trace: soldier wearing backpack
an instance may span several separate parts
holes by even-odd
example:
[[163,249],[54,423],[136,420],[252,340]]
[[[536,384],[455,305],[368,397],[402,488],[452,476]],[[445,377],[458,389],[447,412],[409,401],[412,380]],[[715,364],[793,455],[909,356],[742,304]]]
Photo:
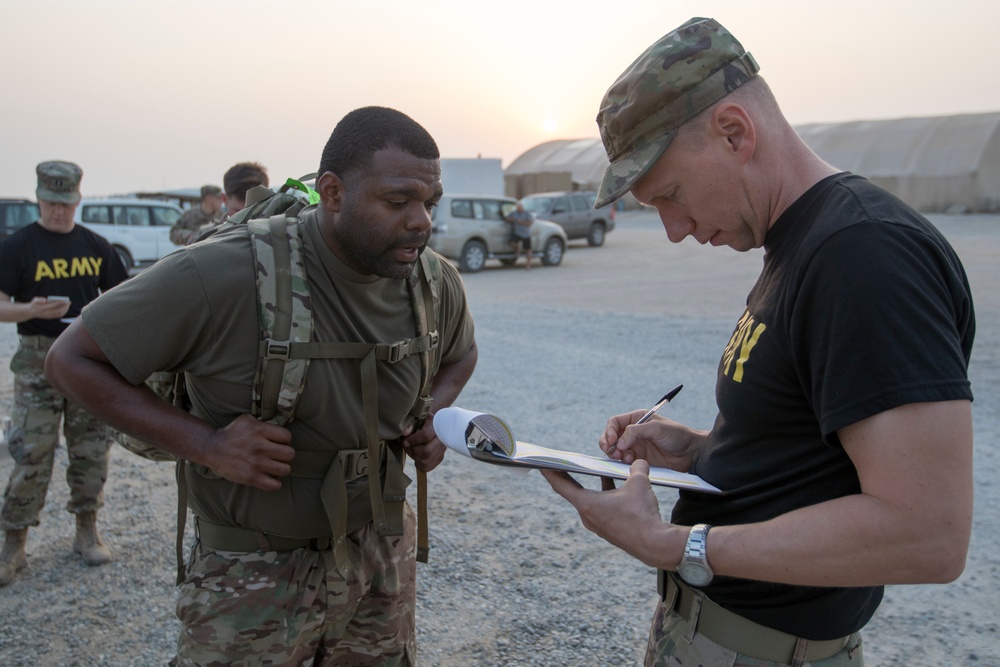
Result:
[[[45,371],[53,383],[113,426],[185,462],[179,473],[195,518],[197,536],[176,609],[182,625],[175,664],[353,664],[414,665],[415,538],[413,514],[405,501],[404,455],[412,457],[419,472],[433,469],[444,457],[429,416],[455,399],[473,372],[477,357],[473,325],[457,270],[426,248],[431,229],[430,212],[442,193],[439,152],[428,132],[410,118],[389,108],[367,107],[344,116],[324,149],[315,186],[321,200],[315,206],[270,206],[283,194],[264,202],[266,219],[256,219],[261,207],[248,204],[246,215],[208,240],[175,253],[93,304],[52,349]],[[187,413],[158,398],[143,382],[156,371],[183,373],[191,408]]]

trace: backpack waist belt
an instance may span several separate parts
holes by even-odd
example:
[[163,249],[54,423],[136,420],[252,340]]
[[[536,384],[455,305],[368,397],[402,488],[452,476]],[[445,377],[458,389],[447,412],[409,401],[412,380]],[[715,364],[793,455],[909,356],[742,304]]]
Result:
[[329,549],[332,543],[331,537],[312,538],[312,539],[285,537],[244,528],[215,524],[195,516],[195,535],[204,545],[214,550],[240,552],[267,551],[288,551],[300,548],[306,548],[322,551]]
[[[347,535],[363,526],[368,520],[349,525],[347,484],[369,475],[370,449],[363,448],[333,452],[297,451],[292,463],[290,477],[309,479],[323,479],[319,494],[329,522],[329,535],[310,538],[295,538],[270,534],[248,528],[215,524],[196,517],[198,536],[204,544],[212,549],[243,552],[260,551],[286,551],[299,548],[322,550],[333,547],[337,568],[346,578],[349,568],[353,567],[347,548]],[[384,520],[382,529],[375,523],[380,535],[401,535],[403,531],[403,513],[406,489],[411,480],[403,472],[401,460],[402,448],[398,441],[378,441],[379,470],[385,465],[386,477],[381,496]],[[370,485],[381,475],[370,477]]]
[[847,644],[850,637],[817,641],[807,640],[754,622],[724,608],[682,582],[672,572],[658,571],[658,587],[661,598],[668,609],[677,611],[684,619],[694,624],[693,631],[730,650],[761,660],[786,664],[798,664],[823,660],[840,652]]
[[[369,450],[365,449],[340,450],[336,452],[314,451],[296,451],[295,457],[290,464],[291,470],[288,476],[293,478],[312,479],[324,479],[335,458],[339,458],[344,472],[344,482],[350,483],[368,475],[369,463]],[[380,459],[384,457],[384,449],[385,441],[379,441]]]

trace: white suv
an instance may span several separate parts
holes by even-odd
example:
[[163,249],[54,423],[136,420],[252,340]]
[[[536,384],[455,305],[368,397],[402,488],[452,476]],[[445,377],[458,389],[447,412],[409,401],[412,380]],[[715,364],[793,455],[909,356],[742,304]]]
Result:
[[160,201],[130,198],[112,199],[85,199],[80,201],[74,221],[106,238],[117,251],[129,269],[146,267],[179,247],[169,240],[169,230],[183,213],[178,206]]
[[[517,200],[509,197],[471,194],[444,195],[433,213],[433,227],[429,246],[441,255],[458,262],[460,271],[472,273],[482,269],[487,259],[499,259],[503,265],[513,265],[517,256],[516,249],[510,245],[512,226],[504,219],[516,208]],[[540,256],[544,265],[554,266],[560,264],[569,241],[562,227],[552,222],[536,219],[531,227],[531,246],[533,256]]]

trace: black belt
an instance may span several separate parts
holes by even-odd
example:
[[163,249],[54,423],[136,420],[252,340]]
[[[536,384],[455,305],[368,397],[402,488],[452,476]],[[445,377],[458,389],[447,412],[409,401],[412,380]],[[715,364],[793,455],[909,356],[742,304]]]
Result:
[[700,609],[697,614],[695,631],[721,646],[756,659],[789,664],[797,658],[798,664],[826,659],[840,652],[848,642],[849,637],[819,641],[807,640],[754,622],[724,608],[676,578],[673,573],[658,570],[658,591],[667,609],[675,611],[690,622],[695,601],[700,597]]

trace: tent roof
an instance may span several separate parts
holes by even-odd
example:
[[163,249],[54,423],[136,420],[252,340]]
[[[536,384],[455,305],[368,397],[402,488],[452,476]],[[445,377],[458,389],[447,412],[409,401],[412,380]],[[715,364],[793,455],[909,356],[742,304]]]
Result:
[[[794,128],[808,146],[831,165],[873,179],[921,210],[936,210],[942,206],[960,204],[974,208],[997,198],[997,176],[1000,172],[1000,112],[802,125]],[[601,140],[597,138],[554,140],[542,143],[528,150],[510,164],[504,173],[517,176],[530,173],[569,172],[575,187],[594,190],[598,187],[608,162]],[[946,181],[965,183],[964,190],[942,190]],[[929,178],[938,190],[932,192],[922,185]]]
[[908,118],[826,124],[808,124],[795,127],[801,138],[822,158],[836,167],[871,177],[890,176],[942,176],[975,173],[988,157],[991,139],[1000,132],[1000,112],[936,117]]
[[603,144],[597,137],[588,139],[574,139],[552,140],[533,147],[514,160],[505,170],[506,174],[518,175],[530,173],[557,172],[570,172],[574,183],[587,187],[596,187],[600,183],[605,169],[609,164]]

